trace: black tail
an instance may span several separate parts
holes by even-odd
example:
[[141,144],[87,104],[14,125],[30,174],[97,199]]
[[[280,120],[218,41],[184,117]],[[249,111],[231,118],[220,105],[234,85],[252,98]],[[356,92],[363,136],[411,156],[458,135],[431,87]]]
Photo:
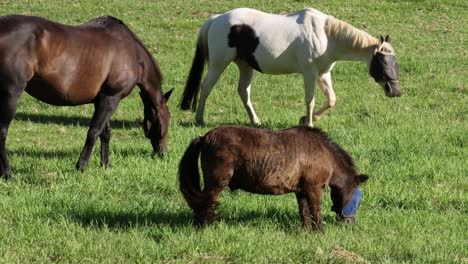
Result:
[[188,204],[193,210],[197,210],[203,207],[207,207],[205,205],[209,199],[207,199],[201,190],[200,181],[200,177],[198,165],[198,160],[202,143],[203,141],[203,137],[198,137],[193,140],[185,152],[179,164],[179,184],[180,190]]
[[192,105],[192,110],[195,111],[197,106],[197,96],[200,89],[201,78],[203,72],[206,59],[206,56],[201,36],[198,39],[195,55],[186,85],[183,94],[180,104],[180,108],[184,110],[188,110]]

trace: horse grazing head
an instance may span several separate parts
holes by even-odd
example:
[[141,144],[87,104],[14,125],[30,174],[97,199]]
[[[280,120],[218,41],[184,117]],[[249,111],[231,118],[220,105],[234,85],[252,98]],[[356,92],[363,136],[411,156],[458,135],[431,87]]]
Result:
[[144,118],[142,126],[146,137],[150,140],[153,147],[154,152],[161,156],[165,154],[167,150],[167,135],[169,124],[169,120],[171,115],[167,106],[167,102],[173,90],[172,89],[165,94],[164,95],[163,102],[155,106],[149,96],[146,92],[142,91],[140,93],[144,106]]
[[359,188],[360,185],[368,180],[368,176],[363,174],[355,175],[351,181],[344,181],[340,183],[342,185],[339,187],[334,184],[330,184],[331,191],[330,195],[333,203],[332,207],[332,211],[336,213],[337,220],[343,223],[354,223],[354,219],[360,204],[362,197],[362,193]]
[[387,34],[385,40],[381,35],[379,44],[371,60],[369,67],[369,73],[374,79],[384,90],[386,96],[391,97],[395,97],[401,95],[399,80],[399,66],[396,61],[396,57],[395,52],[393,48],[390,43],[390,38]]

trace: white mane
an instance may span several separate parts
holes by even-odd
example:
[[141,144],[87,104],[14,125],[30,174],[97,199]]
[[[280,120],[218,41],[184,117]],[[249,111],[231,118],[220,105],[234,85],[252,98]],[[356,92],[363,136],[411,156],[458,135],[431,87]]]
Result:
[[347,47],[353,49],[359,49],[368,48],[372,46],[379,47],[379,39],[375,38],[366,32],[358,29],[347,23],[336,18],[330,17],[327,21],[325,27],[325,31],[328,37],[334,39],[339,43],[341,43]]

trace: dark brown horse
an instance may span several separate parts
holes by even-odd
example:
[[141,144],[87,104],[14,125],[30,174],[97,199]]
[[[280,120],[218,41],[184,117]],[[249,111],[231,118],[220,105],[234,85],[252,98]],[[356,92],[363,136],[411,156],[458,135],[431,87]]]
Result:
[[[357,174],[352,158],[338,145],[329,139],[326,134],[316,128],[304,127],[297,127],[279,131],[274,131],[238,126],[221,126],[210,131],[205,136],[194,139],[183,156],[179,166],[179,173],[180,189],[189,206],[194,210],[195,223],[201,225],[210,223],[215,220],[214,210],[217,205],[217,198],[221,191],[227,186],[231,189],[240,189],[254,193],[276,195],[295,192],[299,207],[299,211],[303,226],[308,228],[311,224],[310,214],[315,229],[323,231],[321,211],[321,197],[326,186],[330,186],[333,205],[332,210],[340,216],[343,208],[350,200],[358,186],[367,180],[368,176]],[[198,167],[198,160],[200,153],[204,182],[204,190],[200,186],[200,177]]]
[[94,145],[98,137],[101,139],[101,163],[106,166],[109,160],[110,119],[120,100],[130,94],[136,84],[141,90],[140,94],[144,105],[144,121],[143,126],[146,137],[150,139],[155,152],[162,154],[166,151],[166,139],[170,114],[166,103],[172,91],[163,95],[161,87],[162,75],[158,65],[143,44],[122,21],[108,16],[96,18],[84,24],[76,26],[63,25],[38,17],[15,15],[0,17],[0,175],[9,178],[11,173],[5,145],[9,125],[15,114],[19,98],[23,91],[42,101],[53,105],[72,106],[93,103],[95,108],[84,147],[76,166],[80,170],[85,168]]

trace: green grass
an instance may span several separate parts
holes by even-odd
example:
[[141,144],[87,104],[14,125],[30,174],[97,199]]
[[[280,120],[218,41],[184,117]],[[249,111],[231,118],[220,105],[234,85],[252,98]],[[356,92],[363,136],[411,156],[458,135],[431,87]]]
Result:
[[[16,1],[0,0],[0,14],[19,13],[37,15],[70,24],[78,24],[100,15],[110,14],[124,20],[146,44],[161,66],[165,77],[164,90],[176,88],[169,105],[172,115],[169,137],[169,154],[163,159],[153,158],[150,143],[144,136],[139,124],[143,114],[139,96],[135,92],[122,102],[113,117],[113,132],[111,142],[111,169],[105,170],[99,166],[99,144],[95,148],[87,170],[80,174],[73,167],[83,146],[93,106],[55,107],[40,102],[26,94],[22,96],[17,115],[10,128],[7,143],[11,164],[16,180],[12,182],[0,181],[0,262],[11,263],[46,262],[84,262],[227,263],[323,263],[328,262],[415,263],[468,263],[468,115],[467,68],[468,6],[465,1],[448,0],[416,1],[255,1],[251,0],[139,1]],[[208,101],[205,127],[193,126],[194,113],[180,111],[177,107],[193,57],[198,29],[210,14],[245,6],[272,12],[291,12],[307,6],[318,8],[369,32],[374,36],[390,34],[397,52],[401,75],[402,97],[389,100],[368,75],[364,63],[339,62],[332,76],[339,104],[315,124],[352,154],[360,170],[372,177],[363,188],[364,200],[355,226],[344,226],[335,222],[328,193],[324,195],[323,211],[326,231],[323,236],[301,230],[295,195],[264,196],[239,192],[222,192],[219,222],[201,231],[191,225],[191,212],[178,190],[177,175],[178,161],[191,139],[221,124],[230,123],[248,124],[248,117],[236,92],[237,70],[231,65],[214,88]],[[305,111],[301,75],[271,76],[256,74],[252,88],[252,99],[264,128],[281,129],[295,125]],[[318,105],[324,101],[324,96],[318,93]]]

